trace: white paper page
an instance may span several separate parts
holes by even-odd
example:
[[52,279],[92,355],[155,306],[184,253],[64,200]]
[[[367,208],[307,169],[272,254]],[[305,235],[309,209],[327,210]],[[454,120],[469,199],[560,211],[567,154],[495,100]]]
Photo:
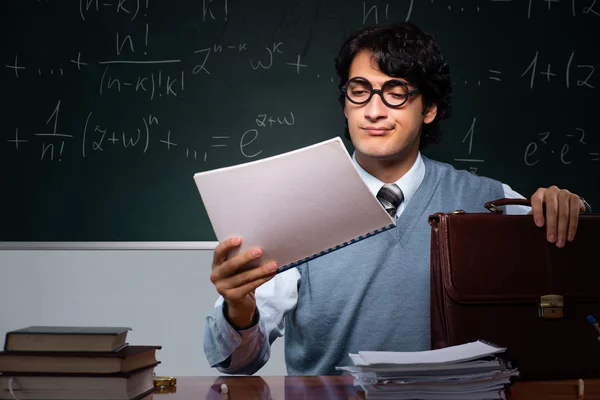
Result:
[[[365,366],[367,365],[362,359],[359,354],[348,353],[351,360],[355,366]],[[342,367],[335,367],[338,368],[344,368]]]
[[395,225],[395,221],[390,217],[362,180],[340,138],[336,138],[279,155],[239,165],[195,174],[194,178],[219,242],[233,236],[240,236],[243,240],[240,252],[256,246],[263,248],[263,257],[252,265],[258,265],[274,260],[281,266],[299,261],[371,232]]
[[464,373],[471,371],[497,371],[504,367],[496,360],[477,360],[458,364],[454,363],[450,364],[421,364],[417,365],[407,364],[383,364],[365,365],[361,358],[362,365],[355,364],[354,366],[339,366],[335,369],[346,371],[353,374],[367,373],[368,374],[376,374],[373,376],[392,376],[395,374],[400,374],[418,376],[442,376],[450,372],[455,373],[459,372]]
[[468,343],[434,350],[407,352],[359,351],[359,355],[367,365],[378,364],[412,364],[416,365],[425,364],[448,363],[462,362],[498,353],[504,352],[507,349],[492,346],[480,341],[476,341]]

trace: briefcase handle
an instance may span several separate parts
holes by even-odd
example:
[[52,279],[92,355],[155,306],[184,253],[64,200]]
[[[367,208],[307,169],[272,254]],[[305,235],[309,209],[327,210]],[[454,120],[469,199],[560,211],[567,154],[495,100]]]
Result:
[[483,206],[491,212],[498,213],[500,214],[504,211],[498,207],[509,205],[514,205],[531,206],[530,200],[526,199],[518,198],[501,198],[496,200],[488,201]]

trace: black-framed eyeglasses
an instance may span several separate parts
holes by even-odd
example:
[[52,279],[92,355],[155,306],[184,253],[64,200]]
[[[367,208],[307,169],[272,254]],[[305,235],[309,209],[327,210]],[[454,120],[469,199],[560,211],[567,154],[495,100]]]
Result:
[[343,90],[347,99],[354,104],[360,105],[368,103],[374,94],[378,94],[381,98],[384,104],[392,108],[398,108],[405,104],[409,98],[419,93],[419,89],[414,89],[410,90],[405,82],[395,79],[384,82],[380,89],[373,89],[371,82],[364,78],[360,77],[354,77],[344,85]]

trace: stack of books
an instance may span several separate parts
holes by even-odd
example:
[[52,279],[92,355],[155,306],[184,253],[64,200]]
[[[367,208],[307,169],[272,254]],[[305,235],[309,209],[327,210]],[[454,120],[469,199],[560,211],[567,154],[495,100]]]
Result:
[[122,327],[88,327],[33,326],[8,332],[5,339],[4,351],[0,352],[0,399],[34,400],[39,399],[83,400],[88,399],[100,400],[109,399],[138,400],[149,396],[154,390],[154,367],[160,363],[156,358],[156,351],[162,346],[149,346],[129,345],[126,340],[128,331],[132,328]]
[[463,400],[472,399],[482,400],[493,399],[506,399],[506,392],[511,383],[511,379],[519,375],[518,368],[512,368],[511,363],[503,358],[506,349],[495,346],[482,341],[478,341],[436,350],[416,352],[394,352],[362,351],[357,354],[349,354],[354,365],[337,367],[338,370],[346,371],[354,377],[355,384],[363,388],[368,400],[383,399],[398,399],[446,400],[457,399]]

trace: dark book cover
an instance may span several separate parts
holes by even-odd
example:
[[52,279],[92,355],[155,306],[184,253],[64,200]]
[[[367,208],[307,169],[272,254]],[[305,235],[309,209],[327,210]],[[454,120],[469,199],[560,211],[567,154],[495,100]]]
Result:
[[11,334],[42,334],[63,335],[67,334],[72,335],[118,335],[124,332],[132,330],[130,327],[111,327],[107,326],[103,327],[81,326],[30,326],[25,328],[15,330],[7,332],[7,336]]
[[152,388],[146,391],[131,399],[132,400],[141,400],[148,396],[150,396],[156,389],[156,387],[152,387]]
[[147,369],[154,368],[162,362],[158,361],[154,363],[134,370],[126,372],[110,373],[55,373],[33,372],[6,372],[0,373],[0,377],[34,376],[47,377],[67,377],[71,378],[84,377],[113,378],[127,378],[131,376],[141,372]]
[[116,351],[121,349],[124,345],[128,331],[132,329],[128,327],[102,326],[30,326],[28,327],[7,332],[5,337],[4,350],[11,351]]
[[126,345],[119,350],[112,352],[92,352],[88,351],[84,352],[76,351],[65,352],[59,351],[0,351],[0,357],[7,356],[22,356],[27,357],[27,356],[62,357],[90,357],[113,358],[125,358],[152,350],[160,350],[163,346],[135,345]]

